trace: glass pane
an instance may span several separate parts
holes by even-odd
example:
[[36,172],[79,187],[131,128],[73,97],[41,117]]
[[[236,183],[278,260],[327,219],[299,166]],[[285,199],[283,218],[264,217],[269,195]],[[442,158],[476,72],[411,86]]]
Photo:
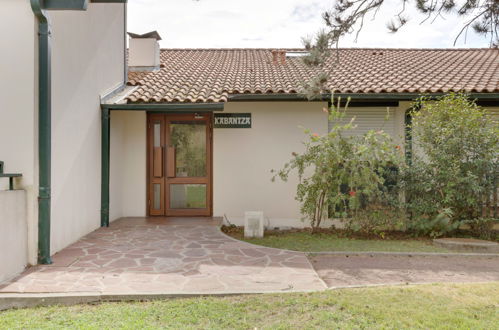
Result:
[[154,184],[153,187],[153,208],[156,209],[161,209],[161,184]]
[[206,184],[170,184],[170,208],[175,209],[201,209],[206,208]]
[[160,147],[161,145],[161,123],[159,122],[155,122],[154,125],[154,143],[153,141],[154,147]]
[[202,177],[206,176],[206,122],[194,121],[172,121],[170,127],[171,145],[175,147],[175,173],[176,177]]

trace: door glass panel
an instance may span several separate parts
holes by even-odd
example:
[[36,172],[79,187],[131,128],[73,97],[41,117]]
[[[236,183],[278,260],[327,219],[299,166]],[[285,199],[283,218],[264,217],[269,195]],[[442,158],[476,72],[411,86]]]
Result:
[[161,209],[161,184],[154,184],[153,187],[153,208],[158,210]]
[[153,127],[154,125],[154,139],[153,143],[154,147],[160,147],[161,145],[161,123],[159,122],[154,122]]
[[170,184],[170,208],[175,209],[201,209],[206,208],[206,184]]
[[205,177],[207,173],[206,164],[206,121],[172,121],[170,125],[170,130],[171,144],[175,149],[175,173],[176,177]]

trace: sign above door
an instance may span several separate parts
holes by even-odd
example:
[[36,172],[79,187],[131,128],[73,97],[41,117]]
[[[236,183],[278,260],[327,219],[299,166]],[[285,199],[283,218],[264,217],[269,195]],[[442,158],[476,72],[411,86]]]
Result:
[[252,120],[251,113],[214,113],[214,128],[251,128]]

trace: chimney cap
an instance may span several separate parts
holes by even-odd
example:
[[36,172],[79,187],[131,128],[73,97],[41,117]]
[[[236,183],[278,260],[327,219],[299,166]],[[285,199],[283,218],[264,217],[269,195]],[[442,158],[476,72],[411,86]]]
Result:
[[162,39],[157,31],[153,31],[146,33],[142,34],[138,34],[130,32],[127,32],[127,33],[131,38],[142,39],[147,39],[152,38],[158,40],[162,40]]

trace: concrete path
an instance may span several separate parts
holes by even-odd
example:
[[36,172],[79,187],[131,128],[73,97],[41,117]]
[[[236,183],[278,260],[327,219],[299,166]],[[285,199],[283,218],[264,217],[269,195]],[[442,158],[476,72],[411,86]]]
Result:
[[352,286],[423,283],[446,282],[480,282],[499,281],[499,255],[481,256],[443,255],[423,256],[393,255],[316,255],[309,258],[320,276],[330,288]]
[[287,251],[255,246],[229,238],[220,232],[217,220],[184,218],[125,218],[113,222],[109,228],[101,228],[86,236],[74,244],[56,254],[53,258],[54,264],[32,267],[10,282],[0,286],[0,294],[11,293],[62,293],[71,294],[84,293],[108,295],[117,294],[125,295],[150,294],[252,293],[269,292],[306,291],[324,290],[326,287],[313,268],[304,253]]

